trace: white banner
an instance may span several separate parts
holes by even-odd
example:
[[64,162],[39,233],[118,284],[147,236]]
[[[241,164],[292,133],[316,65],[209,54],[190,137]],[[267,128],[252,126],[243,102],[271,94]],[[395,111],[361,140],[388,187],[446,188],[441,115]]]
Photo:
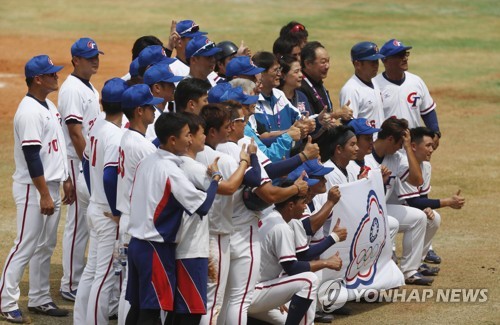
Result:
[[340,271],[322,269],[322,282],[338,279],[343,279],[348,292],[348,300],[352,300],[355,296],[350,290],[373,289],[388,289],[404,285],[404,277],[398,267],[392,260],[392,244],[390,240],[384,189],[380,170],[372,170],[369,178],[346,184],[340,185],[341,199],[334,207],[331,225],[332,229],[339,217],[341,220],[340,225],[347,228],[348,235],[345,241],[336,244],[331,247],[323,254],[322,258],[330,257],[339,251],[343,263]]

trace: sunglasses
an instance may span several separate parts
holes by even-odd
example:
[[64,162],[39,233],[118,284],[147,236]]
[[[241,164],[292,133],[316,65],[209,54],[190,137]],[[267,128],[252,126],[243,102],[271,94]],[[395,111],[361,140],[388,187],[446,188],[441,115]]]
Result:
[[306,27],[301,24],[297,24],[291,28],[290,32],[292,33],[296,33],[300,31],[304,31]]
[[191,56],[197,56],[195,55],[202,51],[206,51],[212,49],[216,47],[216,44],[214,42],[210,41],[200,48],[194,52]]
[[410,56],[410,52],[406,51],[401,51],[403,52],[398,53],[392,56],[394,57],[402,59],[404,58],[408,58]]
[[199,26],[195,24],[196,25],[191,26],[191,27],[180,32],[179,35],[181,36],[187,33],[194,32],[192,33],[200,31],[199,30]]

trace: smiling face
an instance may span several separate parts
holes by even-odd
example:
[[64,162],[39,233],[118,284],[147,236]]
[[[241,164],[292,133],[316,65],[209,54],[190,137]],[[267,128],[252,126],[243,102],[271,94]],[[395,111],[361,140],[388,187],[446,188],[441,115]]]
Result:
[[262,88],[264,92],[269,92],[274,88],[278,87],[280,83],[281,73],[281,68],[279,64],[275,61],[271,67],[267,70],[262,73]]
[[388,73],[403,73],[403,72],[408,70],[408,61],[410,53],[410,52],[407,51],[403,51],[393,55],[385,58],[383,61],[385,69]]
[[316,57],[314,61],[305,61],[305,70],[308,75],[314,80],[319,81],[326,79],[330,66],[330,57],[325,49],[319,46],[315,51],[315,55]]
[[284,81],[287,86],[293,87],[293,89],[295,89],[301,87],[301,83],[303,78],[303,75],[301,69],[300,63],[299,61],[295,61],[291,64],[289,72],[284,76]]
[[412,143],[412,147],[418,162],[429,161],[431,160],[431,157],[434,150],[433,146],[434,142],[433,138],[432,138],[428,136],[424,136],[421,142],[417,144],[418,143]]
[[174,150],[174,154],[179,155],[186,155],[190,146],[192,142],[192,137],[189,128],[188,124],[186,124],[181,130],[179,135],[178,137],[174,136],[169,137],[172,139]]
[[357,159],[361,159],[368,154],[371,154],[373,149],[373,135],[369,134],[363,134],[358,136],[357,137],[357,141],[358,149]]
[[191,135],[192,142],[191,143],[190,150],[195,154],[204,150],[205,142],[206,137],[204,133],[204,128],[200,125],[196,133]]
[[379,66],[379,61],[377,60],[369,60],[367,61],[354,61],[355,72],[358,77],[362,80],[366,82],[368,82],[377,75]]

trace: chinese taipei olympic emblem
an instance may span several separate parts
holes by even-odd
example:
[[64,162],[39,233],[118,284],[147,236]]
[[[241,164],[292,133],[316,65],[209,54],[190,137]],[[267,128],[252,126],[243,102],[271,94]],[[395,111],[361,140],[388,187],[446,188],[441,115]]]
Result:
[[377,263],[380,255],[386,243],[387,232],[386,221],[381,205],[375,191],[370,190],[367,199],[366,214],[360,221],[355,233],[350,249],[349,256],[350,258],[345,277],[347,289],[356,289],[360,284],[365,285],[369,285],[373,282],[377,269]]

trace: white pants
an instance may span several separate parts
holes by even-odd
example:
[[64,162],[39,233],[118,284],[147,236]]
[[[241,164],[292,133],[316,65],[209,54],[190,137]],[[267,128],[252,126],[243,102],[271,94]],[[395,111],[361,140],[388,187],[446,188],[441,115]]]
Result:
[[291,276],[286,276],[263,282],[257,283],[255,289],[252,301],[248,311],[249,316],[274,324],[284,324],[288,314],[282,314],[274,310],[289,302],[294,295],[307,299],[313,300],[305,316],[302,320],[301,324],[313,324],[315,316],[317,287],[320,283],[315,273],[311,272],[304,272]]
[[84,324],[88,325],[93,324],[108,324],[109,320],[109,314],[110,294],[116,279],[113,270],[113,254],[115,241],[118,239],[118,225],[111,219],[103,215],[104,211],[109,211],[109,205],[100,205],[90,202],[88,209],[87,220],[90,232],[89,249],[87,262],[80,282],[77,296],[74,308],[74,324]]
[[256,218],[244,225],[235,225],[233,231],[230,236],[230,259],[229,274],[221,312],[217,321],[219,325],[227,324],[246,325],[248,309],[250,305],[258,276],[260,265],[260,243],[257,222]]
[[[125,299],[127,283],[128,275],[128,262],[127,265],[123,268],[122,273],[122,279],[121,290],[119,299],[118,314],[118,325],[124,325],[126,320],[127,315],[130,309],[130,303]],[[122,214],[120,218],[119,233],[120,238],[120,242],[126,244],[130,241],[130,237],[125,235],[127,231],[129,222],[129,218],[130,218],[128,214]],[[124,240],[124,237],[127,237],[128,240]]]
[[230,260],[230,234],[210,234],[209,237],[210,252],[209,261],[209,276],[213,267],[216,279],[209,277],[207,291],[207,314],[203,315],[200,322],[200,325],[214,325],[216,324],[221,311],[229,272]]
[[403,232],[403,252],[400,266],[401,270],[405,276],[407,278],[415,274],[420,266],[426,228],[426,222],[427,218],[425,213],[418,209],[406,206],[400,205],[387,204],[387,211],[389,215],[397,219],[399,223],[399,232]]
[[86,216],[90,195],[86,185],[83,173],[80,173],[80,159],[68,159],[68,164],[70,171],[70,176],[76,189],[76,199],[74,203],[68,206],[62,244],[62,258],[63,276],[61,280],[60,290],[67,292],[77,290],[85,265],[85,252],[88,240],[88,230]]
[[387,218],[389,230],[390,239],[392,244],[393,249],[395,249],[395,241],[397,234],[399,231],[399,223],[397,219],[393,217],[388,215]]
[[425,259],[427,253],[429,249],[431,249],[432,240],[434,236],[439,228],[441,223],[441,217],[439,213],[435,210],[433,210],[434,214],[434,219],[432,220],[427,219],[426,234],[425,232],[424,244],[422,254],[422,260]]
[[48,182],[47,186],[54,203],[54,214],[50,216],[42,215],[40,211],[40,195],[35,186],[13,182],[13,195],[17,210],[17,234],[12,248],[6,259],[0,282],[0,305],[2,313],[19,309],[17,302],[20,296],[19,284],[22,278],[25,268],[29,264],[29,293],[28,307],[36,307],[51,302],[49,278],[50,274],[50,260],[57,241],[57,228],[60,216],[60,182]]

